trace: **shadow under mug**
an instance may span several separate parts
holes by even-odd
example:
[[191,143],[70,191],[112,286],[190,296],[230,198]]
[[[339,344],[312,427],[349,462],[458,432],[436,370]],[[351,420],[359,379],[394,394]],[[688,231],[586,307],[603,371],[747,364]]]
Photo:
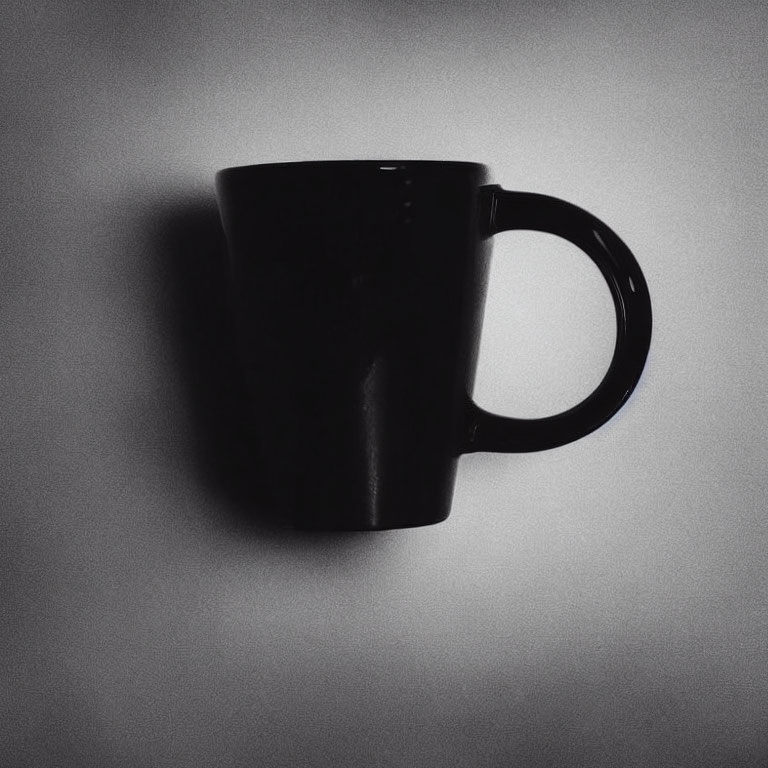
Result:
[[[222,170],[216,175],[217,198],[228,245],[231,298],[250,411],[243,416],[253,425],[253,470],[268,480],[272,496],[298,527],[332,530],[372,530],[434,524],[449,515],[459,455],[475,451],[526,452],[552,448],[583,437],[610,419],[627,400],[642,374],[651,338],[651,305],[646,281],[630,250],[609,227],[582,209],[553,197],[505,190],[488,182],[488,168],[475,162],[397,161],[304,162],[246,166]],[[518,229],[548,232],[573,242],[595,262],[609,287],[616,309],[617,337],[611,364],[601,383],[584,401],[564,412],[547,418],[515,419],[489,413],[473,403],[472,398],[493,233]]]

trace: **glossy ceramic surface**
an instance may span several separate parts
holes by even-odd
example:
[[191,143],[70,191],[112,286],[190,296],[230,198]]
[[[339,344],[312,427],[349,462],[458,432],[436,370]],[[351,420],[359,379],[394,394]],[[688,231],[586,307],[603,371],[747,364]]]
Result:
[[[448,517],[459,455],[471,451],[530,451],[553,447],[580,438],[609,419],[627,399],[641,374],[650,342],[651,322],[650,298],[641,271],[628,249],[608,227],[587,213],[563,201],[532,194],[508,192],[490,184],[486,167],[471,163],[415,161],[342,161],[277,164],[227,169],[217,174],[217,192],[230,255],[232,298],[251,409],[254,471],[269,478],[274,494],[299,527],[363,530],[426,525]],[[535,229],[563,236],[582,248],[596,263],[609,284],[617,312],[617,343],[611,367],[598,389],[582,403],[564,414],[545,419],[519,420],[496,416],[479,408],[471,401],[493,233],[507,229]]]

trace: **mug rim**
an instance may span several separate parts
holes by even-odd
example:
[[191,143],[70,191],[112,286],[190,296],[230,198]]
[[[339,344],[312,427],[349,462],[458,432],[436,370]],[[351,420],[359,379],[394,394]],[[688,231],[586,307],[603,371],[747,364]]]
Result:
[[273,169],[301,169],[315,167],[329,167],[357,166],[361,167],[370,166],[378,166],[382,170],[401,170],[407,167],[411,168],[415,167],[434,168],[438,166],[472,168],[485,171],[489,167],[482,163],[466,161],[440,160],[427,160],[389,159],[378,159],[348,160],[344,159],[328,160],[292,161],[242,165],[225,167],[216,172],[216,177],[250,171]]

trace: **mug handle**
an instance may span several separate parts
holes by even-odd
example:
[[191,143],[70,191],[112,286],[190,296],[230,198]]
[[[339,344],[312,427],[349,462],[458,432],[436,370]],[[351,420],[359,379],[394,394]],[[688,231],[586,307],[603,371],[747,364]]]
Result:
[[617,326],[616,344],[608,371],[596,389],[581,403],[559,414],[543,418],[525,419],[506,417],[487,412],[470,399],[468,403],[465,438],[462,453],[485,451],[494,452],[529,452],[553,448],[576,440],[588,434],[609,420],[626,402],[640,378],[649,350],[652,325],[651,303],[647,285],[639,266],[629,249],[611,229],[587,211],[557,198],[537,194],[507,191],[496,185],[481,189],[481,209],[487,236],[509,230],[533,230],[557,235],[575,244],[594,261],[607,283],[615,306]]

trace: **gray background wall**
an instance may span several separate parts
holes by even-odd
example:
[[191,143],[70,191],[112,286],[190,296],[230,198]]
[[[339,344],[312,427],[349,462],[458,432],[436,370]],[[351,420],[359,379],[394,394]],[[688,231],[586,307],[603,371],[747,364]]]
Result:
[[[26,3],[5,2],[0,25],[2,132],[0,339],[2,575],[0,761],[3,766],[503,766],[759,766],[768,758],[768,650],[766,498],[768,337],[767,12],[762,3],[275,3]],[[564,197],[604,218],[636,252],[654,299],[655,337],[645,376],[627,408],[597,433],[556,451],[520,456],[473,455],[462,459],[452,515],[443,525],[410,531],[311,537],[280,533],[241,515],[242,500],[212,479],[217,418],[226,412],[205,370],[218,359],[208,324],[216,318],[200,289],[218,244],[211,176],[224,165],[288,160],[379,157],[472,160],[488,163],[503,186]],[[481,405],[518,416],[544,415],[578,402],[596,383],[608,364],[613,337],[610,297],[593,265],[555,238],[518,232],[497,238],[476,395]]]

